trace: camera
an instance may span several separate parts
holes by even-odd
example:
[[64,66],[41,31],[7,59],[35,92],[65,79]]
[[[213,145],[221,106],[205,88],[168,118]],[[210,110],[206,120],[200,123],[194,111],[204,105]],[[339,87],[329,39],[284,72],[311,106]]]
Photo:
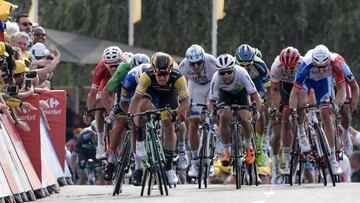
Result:
[[33,70],[32,71],[28,71],[25,73],[25,77],[28,79],[32,79],[37,77],[37,72]]
[[30,89],[32,84],[32,80],[30,79],[26,79],[25,82],[25,90],[26,90]]
[[18,86],[16,85],[8,85],[6,88],[6,93],[10,95],[17,95],[19,90]]

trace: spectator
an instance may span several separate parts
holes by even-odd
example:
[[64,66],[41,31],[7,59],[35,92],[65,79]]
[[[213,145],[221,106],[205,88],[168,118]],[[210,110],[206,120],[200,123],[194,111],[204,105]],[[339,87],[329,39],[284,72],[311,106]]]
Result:
[[32,36],[33,38],[32,37],[33,41],[33,44],[39,43],[37,42],[43,43],[45,42],[46,36],[45,29],[41,26],[37,26],[33,28]]
[[28,15],[26,14],[22,14],[18,16],[17,15],[16,22],[18,25],[21,32],[25,32],[30,35],[32,30],[32,26],[33,24],[30,19]]
[[18,33],[11,37],[10,42],[10,44],[11,46],[20,48],[22,52],[26,52],[28,49],[28,42],[29,38],[28,37],[25,33],[21,32],[19,33]]

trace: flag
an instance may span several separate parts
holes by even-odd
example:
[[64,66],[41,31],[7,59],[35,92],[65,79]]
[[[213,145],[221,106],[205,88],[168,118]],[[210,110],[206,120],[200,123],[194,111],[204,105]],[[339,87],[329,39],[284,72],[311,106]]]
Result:
[[224,18],[225,17],[224,6],[224,1],[226,0],[216,0],[216,20],[220,20]]
[[132,14],[133,13],[132,19],[132,23],[135,23],[141,20],[141,14],[142,4],[141,0],[131,0],[133,1],[133,5],[132,10],[133,8],[132,12],[133,10]]
[[32,0],[31,7],[29,11],[29,15],[28,13],[30,19],[32,22],[36,22],[35,15],[35,0]]
[[16,5],[14,5],[6,1],[2,0],[0,0],[0,20],[2,21],[6,21],[13,7],[14,8],[18,8],[18,6]]

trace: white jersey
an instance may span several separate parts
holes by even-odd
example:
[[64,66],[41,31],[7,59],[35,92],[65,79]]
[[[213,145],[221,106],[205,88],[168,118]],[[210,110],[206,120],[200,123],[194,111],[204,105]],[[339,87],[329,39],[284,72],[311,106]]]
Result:
[[204,67],[201,73],[199,74],[195,74],[190,66],[189,62],[186,58],[181,62],[179,68],[181,72],[185,77],[187,80],[191,80],[199,84],[206,84],[210,82],[212,78],[212,77],[217,70],[216,65],[216,58],[213,56],[209,54],[205,53],[205,56]]
[[219,97],[219,90],[225,91],[230,93],[233,94],[239,93],[241,91],[245,88],[248,94],[251,94],[257,92],[257,90],[249,75],[249,73],[243,68],[237,65],[236,64],[234,68],[235,74],[234,79],[232,83],[230,84],[224,84],[223,80],[222,80],[221,76],[218,75],[218,72],[215,73],[212,79],[211,84],[210,96],[210,100],[215,101],[217,101]]
[[296,70],[297,70],[300,65],[302,61],[302,57],[300,55],[300,58],[296,66],[294,71],[291,73],[287,73],[283,71],[283,67],[280,62],[279,56],[277,56],[274,61],[271,67],[271,81],[274,82],[280,82],[280,81],[288,83],[294,83]]

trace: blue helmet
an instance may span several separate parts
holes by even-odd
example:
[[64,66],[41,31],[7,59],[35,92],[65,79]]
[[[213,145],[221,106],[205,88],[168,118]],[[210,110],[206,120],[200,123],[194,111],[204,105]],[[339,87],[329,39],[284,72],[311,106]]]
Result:
[[236,60],[239,62],[252,62],[254,58],[255,54],[255,50],[250,45],[246,44],[241,44],[237,49],[235,53]]
[[193,45],[187,49],[186,54],[186,56],[185,56],[189,63],[195,63],[200,61],[204,61],[205,57],[205,53],[204,49],[200,46],[196,44]]

